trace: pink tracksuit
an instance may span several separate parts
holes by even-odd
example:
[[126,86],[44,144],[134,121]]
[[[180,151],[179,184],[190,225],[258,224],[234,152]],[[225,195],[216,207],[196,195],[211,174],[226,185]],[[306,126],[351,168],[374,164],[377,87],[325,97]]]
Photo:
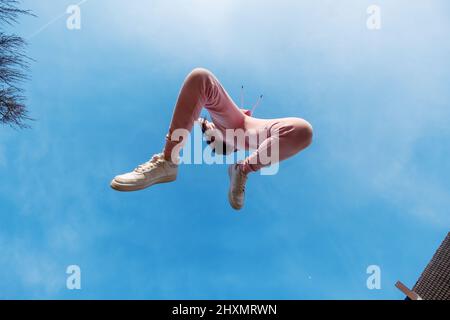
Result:
[[293,156],[311,144],[313,132],[312,127],[307,121],[299,118],[288,118],[265,120],[252,117],[246,111],[239,109],[214,75],[206,69],[196,68],[188,75],[183,85],[177,101],[164,151],[165,159],[170,159],[175,146],[180,146],[180,141],[174,141],[170,138],[173,132],[178,129],[185,129],[191,131],[195,121],[199,118],[202,108],[205,107],[210,114],[215,127],[225,135],[225,129],[241,129],[250,135],[257,135],[265,139],[255,139],[256,144],[246,141],[245,145],[235,145],[239,149],[257,149],[242,164],[243,171],[247,173],[259,170],[263,167],[273,164],[260,161],[260,154],[270,152],[275,144],[279,153],[277,159],[281,161]]

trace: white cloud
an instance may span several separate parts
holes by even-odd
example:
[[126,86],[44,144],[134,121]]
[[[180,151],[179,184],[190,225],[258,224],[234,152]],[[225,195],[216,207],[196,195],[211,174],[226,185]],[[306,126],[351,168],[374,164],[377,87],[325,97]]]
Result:
[[[65,270],[61,268],[54,256],[50,256],[39,250],[36,247],[28,245],[25,242],[18,239],[9,239],[7,240],[0,238],[0,245],[2,249],[2,254],[0,257],[0,262],[3,276],[6,275],[11,279],[16,279],[15,289],[23,288],[27,293],[27,297],[35,299],[42,299],[53,296],[60,291],[64,289]],[[2,292],[3,298],[9,299],[14,297],[8,296],[8,292]]]

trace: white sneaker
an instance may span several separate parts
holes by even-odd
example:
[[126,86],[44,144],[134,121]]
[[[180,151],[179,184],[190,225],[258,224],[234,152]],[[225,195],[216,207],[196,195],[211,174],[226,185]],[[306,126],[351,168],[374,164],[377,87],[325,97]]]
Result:
[[139,166],[132,172],[117,176],[112,180],[111,185],[112,188],[118,191],[135,191],[144,189],[156,184],[171,182],[176,180],[178,171],[178,165],[170,161],[165,160],[162,153],[153,156],[151,160]]
[[239,167],[240,165],[236,164],[229,167],[228,171],[230,179],[230,187],[228,197],[229,197],[229,201],[232,207],[236,210],[240,210],[243,208],[245,199],[245,186],[248,178],[247,174],[243,173]]

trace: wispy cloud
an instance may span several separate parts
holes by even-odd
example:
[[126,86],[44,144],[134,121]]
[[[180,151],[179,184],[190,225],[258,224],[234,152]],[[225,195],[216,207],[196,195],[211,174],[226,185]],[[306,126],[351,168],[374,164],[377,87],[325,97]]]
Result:
[[[62,23],[46,24],[53,16],[39,22],[44,27],[30,47],[41,54],[35,65],[38,69],[29,91],[39,119],[31,132],[0,134],[0,170],[5,182],[0,185],[0,193],[11,212],[1,211],[7,230],[0,237],[0,268],[17,283],[11,287],[31,290],[33,296],[61,296],[64,284],[64,267],[76,257],[87,256],[98,269],[90,275],[90,281],[107,273],[104,290],[127,262],[142,273],[121,281],[130,292],[129,282],[138,286],[146,276],[161,296],[185,289],[199,294],[198,280],[205,275],[197,260],[175,264],[181,248],[198,252],[194,245],[208,244],[225,254],[207,258],[211,265],[231,264],[229,270],[209,270],[207,280],[221,288],[227,284],[238,290],[252,291],[248,285],[238,286],[241,278],[251,273],[255,285],[265,286],[258,277],[266,271],[283,270],[288,274],[273,278],[271,285],[296,290],[291,281],[308,282],[308,277],[323,261],[309,264],[305,261],[334,244],[337,230],[326,230],[330,238],[323,240],[321,251],[308,248],[324,230],[323,220],[314,225],[317,206],[324,211],[362,199],[375,200],[404,218],[440,229],[449,223],[450,192],[448,171],[442,169],[450,134],[448,43],[449,22],[439,0],[435,5],[413,3],[409,1],[380,1],[383,11],[383,30],[371,34],[365,27],[366,8],[372,1],[345,1],[345,5],[335,1],[177,0],[135,1],[97,0],[82,8],[83,28],[77,36],[69,37]],[[255,209],[251,218],[228,216],[226,173],[216,179],[205,175],[191,179],[189,167],[184,169],[177,184],[131,195],[108,194],[108,180],[117,168],[111,163],[135,164],[139,155],[157,151],[164,141],[153,134],[167,129],[173,102],[185,71],[197,65],[210,66],[238,90],[244,78],[266,93],[266,100],[257,113],[262,117],[305,116],[316,128],[315,142],[305,157],[292,159],[281,166],[281,176],[258,180],[249,191],[248,207]],[[254,261],[241,262],[247,271],[242,274],[228,255],[244,256],[248,253],[271,248],[273,266],[253,276]],[[327,253],[345,270],[354,271],[358,260],[350,249],[341,253],[345,238]],[[311,207],[303,208],[303,200],[292,202],[312,185],[318,191],[307,200]],[[314,295],[324,295],[315,288],[329,285],[314,274]],[[52,2],[39,4],[40,8],[52,6],[52,11],[63,12],[66,1],[61,1],[61,10]],[[110,269],[101,271],[99,253],[105,253]],[[192,198],[210,197],[211,208],[201,206]],[[255,222],[268,233],[249,240],[256,227]],[[355,225],[355,238],[363,237],[364,229]],[[328,185],[335,200],[321,193]],[[157,99],[159,91],[164,91],[171,100]],[[154,121],[161,113],[167,114],[167,122]],[[143,85],[137,89],[136,79],[142,80]],[[178,73],[172,79],[164,73]],[[335,272],[322,266],[321,272]],[[240,243],[248,243],[245,251]],[[162,216],[158,210],[165,206]]]

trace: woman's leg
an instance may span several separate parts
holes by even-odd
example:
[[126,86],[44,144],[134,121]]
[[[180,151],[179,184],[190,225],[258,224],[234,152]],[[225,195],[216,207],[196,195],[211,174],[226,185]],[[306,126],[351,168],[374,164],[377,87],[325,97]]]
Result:
[[250,172],[257,171],[264,167],[269,166],[293,156],[310,145],[312,141],[312,137],[313,133],[311,125],[303,119],[295,118],[290,118],[270,120],[265,120],[248,117],[245,118],[246,143],[246,147],[257,150],[247,158],[244,162],[234,165],[229,168],[230,183],[229,195],[229,202],[234,209],[239,210],[244,206],[245,198],[245,186],[247,181],[247,177]]
[[245,115],[241,112],[212,73],[204,69],[194,69],[188,76],[183,85],[176,105],[163,154],[157,154],[149,161],[139,166],[131,172],[116,176],[111,183],[111,187],[119,191],[135,191],[144,189],[155,184],[176,181],[178,170],[177,159],[181,148],[199,115],[203,106],[207,108],[212,117],[214,123],[217,128],[223,130],[229,128],[243,128]]
[[247,131],[258,133],[256,139],[262,140],[257,143],[257,150],[246,159],[241,165],[243,172],[248,173],[258,171],[264,167],[269,166],[287,159],[295,155],[306,148],[312,143],[313,131],[312,126],[305,120],[298,118],[289,118],[269,120],[265,120],[252,118],[247,118],[245,126]]
[[175,108],[164,150],[164,157],[167,161],[177,157],[189,133],[192,129],[194,123],[199,117],[203,106],[208,110],[217,129],[221,130],[243,128],[245,116],[239,109],[214,75],[209,70],[198,68],[192,71],[187,77],[181,89]]

